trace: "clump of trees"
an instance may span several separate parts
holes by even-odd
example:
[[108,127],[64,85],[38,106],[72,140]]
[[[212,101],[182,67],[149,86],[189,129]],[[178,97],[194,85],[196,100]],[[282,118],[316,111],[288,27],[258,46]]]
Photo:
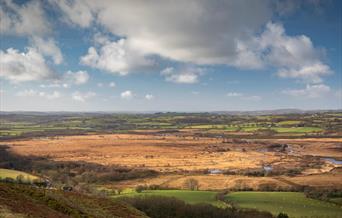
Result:
[[190,179],[186,179],[184,182],[184,185],[186,189],[193,190],[198,190],[199,188],[199,184],[198,180],[197,180],[193,178],[188,178]]
[[305,195],[310,198],[317,199],[321,200],[328,201],[332,198],[342,198],[342,189],[334,188],[320,188],[306,187],[304,190]]

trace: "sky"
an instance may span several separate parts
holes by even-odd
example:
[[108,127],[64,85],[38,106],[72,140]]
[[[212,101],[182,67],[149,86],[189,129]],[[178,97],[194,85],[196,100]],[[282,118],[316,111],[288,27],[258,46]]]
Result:
[[294,108],[307,110],[322,109],[342,109],[342,74],[341,70],[342,34],[342,1],[334,0],[211,0],[167,0],[163,1],[153,0],[115,0],[111,1],[101,0],[32,0],[26,1],[0,0],[0,110],[5,111],[182,111],[188,112],[199,111],[264,110],[287,108]]

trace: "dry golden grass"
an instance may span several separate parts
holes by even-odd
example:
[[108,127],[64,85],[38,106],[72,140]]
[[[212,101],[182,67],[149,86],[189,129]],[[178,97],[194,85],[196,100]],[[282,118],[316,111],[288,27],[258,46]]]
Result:
[[211,145],[220,145],[222,140],[209,138],[202,138],[199,140],[195,140],[191,137],[163,136],[143,135],[121,134],[112,134],[110,135],[98,135],[76,136],[60,137],[52,139],[40,139],[16,141],[10,143],[11,151],[21,155],[45,156],[58,161],[85,161],[107,165],[111,164],[115,164],[133,167],[145,167],[161,171],[193,170],[237,168],[238,169],[259,167],[264,163],[272,163],[281,159],[272,153],[264,153],[253,151],[242,152],[241,149],[227,152],[211,152],[207,147]]
[[[6,142],[10,147],[11,151],[21,155],[43,156],[58,161],[83,161],[107,165],[120,165],[135,168],[147,168],[162,172],[173,172],[174,174],[162,175],[155,178],[126,181],[113,185],[125,187],[133,187],[139,184],[156,184],[176,188],[182,188],[185,178],[194,177],[199,180],[201,189],[223,189],[239,186],[257,189],[260,184],[273,184],[279,187],[290,187],[292,182],[299,185],[332,186],[342,186],[342,173],[329,173],[335,166],[327,162],[322,165],[306,168],[300,176],[279,178],[275,177],[251,177],[235,175],[185,175],[183,171],[191,171],[211,169],[232,170],[239,170],[255,168],[260,168],[264,165],[270,165],[284,169],[290,169],[310,165],[312,161],[304,155],[322,156],[342,158],[341,139],[285,139],[253,140],[238,142],[223,143],[222,139],[201,137],[201,138],[194,137],[189,134],[158,134],[154,132],[141,132],[137,134],[116,134],[71,136],[25,140]],[[274,143],[287,143],[291,149],[291,153],[273,152],[264,152],[265,148]]]

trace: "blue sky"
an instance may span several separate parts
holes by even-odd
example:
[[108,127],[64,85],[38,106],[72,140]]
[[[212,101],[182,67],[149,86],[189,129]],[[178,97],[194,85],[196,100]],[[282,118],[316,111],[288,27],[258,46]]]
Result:
[[266,0],[242,1],[108,1],[75,0],[22,1],[0,0],[0,50],[1,110],[50,111],[207,111],[230,110],[255,110],[288,108],[311,109],[342,109],[341,37],[341,1],[300,1],[288,0],[270,1]]

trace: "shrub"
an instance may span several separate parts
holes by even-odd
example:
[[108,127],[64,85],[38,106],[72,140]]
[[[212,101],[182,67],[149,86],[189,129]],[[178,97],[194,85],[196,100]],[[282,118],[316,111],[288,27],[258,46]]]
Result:
[[286,213],[282,213],[282,212],[278,214],[277,217],[278,218],[289,218],[289,217]]

